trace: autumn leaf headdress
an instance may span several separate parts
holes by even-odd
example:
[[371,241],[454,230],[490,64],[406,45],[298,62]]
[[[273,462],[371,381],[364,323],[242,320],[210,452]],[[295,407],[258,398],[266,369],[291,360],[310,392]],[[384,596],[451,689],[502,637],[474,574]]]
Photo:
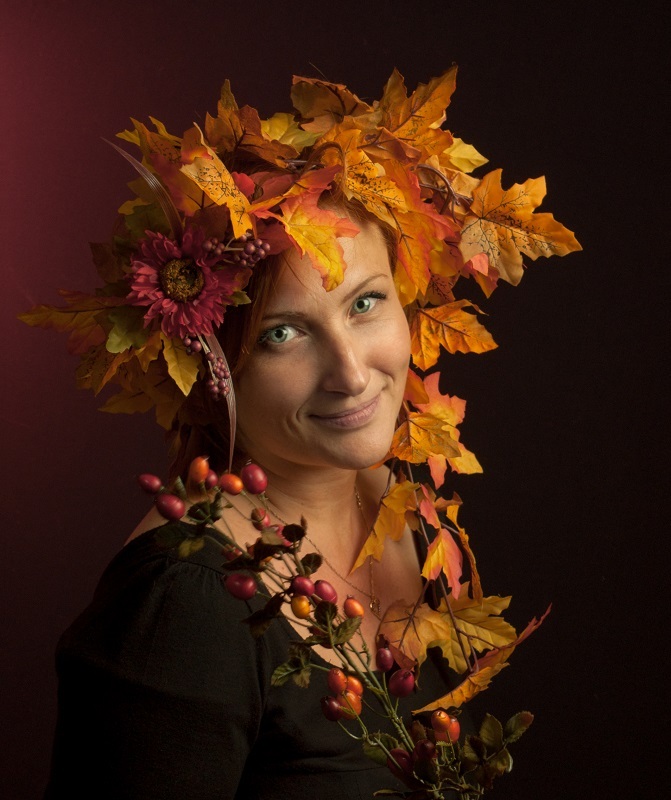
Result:
[[[228,306],[250,301],[244,290],[258,260],[291,247],[308,256],[327,291],[340,284],[346,265],[336,237],[357,235],[358,227],[331,207],[318,204],[321,194],[336,189],[396,232],[398,245],[395,284],[410,321],[413,365],[424,373],[436,365],[440,352],[483,352],[497,346],[476,316],[479,308],[454,294],[459,278],[473,279],[488,297],[501,279],[516,285],[522,277],[522,259],[565,254],[580,247],[574,236],[548,213],[534,213],[546,193],[543,177],[503,190],[500,169],[477,178],[469,174],[487,160],[444,127],[445,113],[455,88],[456,66],[408,95],[403,78],[395,69],[377,102],[365,103],[344,86],[312,78],[294,77],[291,91],[292,113],[278,113],[263,121],[253,107],[238,107],[227,81],[222,89],[215,117],[208,114],[202,127],[194,123],[181,137],[168,132],[162,123],[152,118],[153,129],[138,121],[117,136],[140,150],[140,160],[121,150],[141,176],[130,185],[136,195],[121,206],[122,229],[109,243],[92,245],[94,264],[104,285],[93,294],[62,290],[66,306],[39,305],[19,317],[28,324],[69,332],[69,350],[81,357],[76,383],[97,393],[115,383],[120,390],[106,399],[102,411],[132,413],[154,409],[158,423],[168,430],[179,424],[179,412],[197,380],[207,380],[211,391],[227,399],[234,430],[235,410],[230,374],[216,336]],[[476,459],[458,440],[457,426],[464,414],[464,401],[439,394],[437,373],[423,379],[411,369],[402,423],[392,443],[392,454],[409,463],[429,462],[436,487],[441,485],[447,464],[459,471],[479,471]]]

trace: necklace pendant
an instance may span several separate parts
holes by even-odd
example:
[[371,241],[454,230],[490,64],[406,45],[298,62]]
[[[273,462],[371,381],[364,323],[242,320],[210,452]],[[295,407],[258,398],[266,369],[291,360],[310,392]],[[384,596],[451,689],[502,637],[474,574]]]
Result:
[[369,604],[369,607],[373,614],[379,619],[380,617],[380,600],[376,597],[372,597]]

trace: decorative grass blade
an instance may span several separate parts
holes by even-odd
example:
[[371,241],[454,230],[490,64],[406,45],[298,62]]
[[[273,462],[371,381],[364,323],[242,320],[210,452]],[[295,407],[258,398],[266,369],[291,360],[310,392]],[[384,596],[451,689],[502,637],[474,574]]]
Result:
[[213,334],[204,337],[207,345],[216,358],[221,358],[228,373],[229,377],[225,379],[225,383],[228,388],[226,395],[226,401],[228,406],[229,420],[229,439],[230,443],[229,456],[229,463],[228,470],[232,470],[234,447],[237,421],[236,412],[236,404],[234,388],[232,379],[230,375],[230,370],[223,351],[216,336]]
[[122,155],[136,170],[144,179],[154,194],[166,217],[172,231],[173,237],[179,245],[183,229],[182,223],[178,212],[169,194],[157,177],[140,162],[124,150],[108,140],[103,139]]

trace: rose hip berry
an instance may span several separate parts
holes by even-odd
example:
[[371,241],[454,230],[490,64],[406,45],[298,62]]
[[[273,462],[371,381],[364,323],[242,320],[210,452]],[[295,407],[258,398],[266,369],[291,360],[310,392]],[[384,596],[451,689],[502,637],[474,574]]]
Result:
[[165,519],[172,520],[179,520],[186,514],[186,507],[184,502],[181,498],[169,493],[161,493],[156,496],[155,501],[156,508]]
[[249,600],[256,592],[257,587],[256,582],[252,576],[240,573],[233,573],[225,577],[224,582],[229,593],[238,599],[245,600]]
[[389,671],[394,666],[394,659],[391,650],[388,648],[379,648],[376,653],[376,663],[377,669],[383,672]]
[[242,469],[240,475],[245,489],[252,494],[261,494],[267,488],[268,482],[267,476],[261,467],[255,464],[247,464]]
[[333,694],[337,695],[345,691],[347,687],[347,677],[343,670],[335,667],[332,667],[327,674],[327,684],[329,689]]
[[293,578],[290,586],[290,590],[293,594],[311,597],[315,590],[315,584],[311,579],[305,576],[297,576]]
[[413,673],[407,669],[401,669],[391,675],[388,684],[388,688],[391,695],[400,698],[408,696],[414,690],[415,681]]
[[295,595],[291,600],[291,608],[294,615],[295,616],[300,619],[305,619],[310,616],[312,609],[309,599],[304,595]]
[[400,779],[404,780],[412,775],[412,759],[409,753],[405,750],[401,748],[393,748],[390,752],[387,758],[387,766],[394,775]]
[[138,476],[137,480],[142,490],[150,494],[155,494],[159,492],[162,487],[161,479],[157,476],[152,474],[145,473]]
[[326,696],[321,698],[321,705],[322,711],[327,720],[332,721],[338,721],[342,716],[342,712],[341,707],[337,699],[331,696]]
[[434,711],[431,717],[431,725],[435,733],[438,740],[455,742],[459,739],[460,731],[460,723],[456,716],[450,715],[443,710],[439,709]]
[[209,470],[204,482],[205,483],[205,487],[208,491],[216,487],[219,481],[219,477],[213,470]]
[[337,698],[338,703],[340,704],[342,715],[349,718],[353,718],[361,714],[362,706],[362,700],[360,696],[353,691],[347,690],[341,693]]
[[318,580],[315,584],[314,593],[323,600],[332,603],[337,603],[337,593],[332,585],[328,581],[322,580]]
[[254,527],[259,530],[270,527],[271,521],[266,509],[262,507],[258,507],[253,509],[250,516]]
[[237,495],[241,493],[244,487],[242,480],[240,477],[232,473],[223,473],[219,479],[219,487],[225,492],[232,495]]
[[203,483],[206,479],[209,472],[209,464],[208,459],[202,456],[199,456],[193,459],[189,467],[189,471],[188,476],[190,481],[197,484]]
[[363,605],[357,599],[350,595],[349,594],[343,604],[343,611],[348,618],[363,617],[365,612]]
[[412,754],[413,760],[424,761],[428,761],[436,757],[436,748],[435,743],[428,739],[424,738],[417,741]]

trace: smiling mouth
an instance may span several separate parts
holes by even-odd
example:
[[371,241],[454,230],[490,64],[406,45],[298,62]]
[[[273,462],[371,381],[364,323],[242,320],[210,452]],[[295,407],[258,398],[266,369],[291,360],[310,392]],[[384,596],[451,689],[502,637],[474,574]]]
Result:
[[326,415],[312,415],[314,419],[327,425],[339,428],[356,428],[362,426],[368,422],[375,413],[379,404],[379,394],[374,399],[353,409]]

